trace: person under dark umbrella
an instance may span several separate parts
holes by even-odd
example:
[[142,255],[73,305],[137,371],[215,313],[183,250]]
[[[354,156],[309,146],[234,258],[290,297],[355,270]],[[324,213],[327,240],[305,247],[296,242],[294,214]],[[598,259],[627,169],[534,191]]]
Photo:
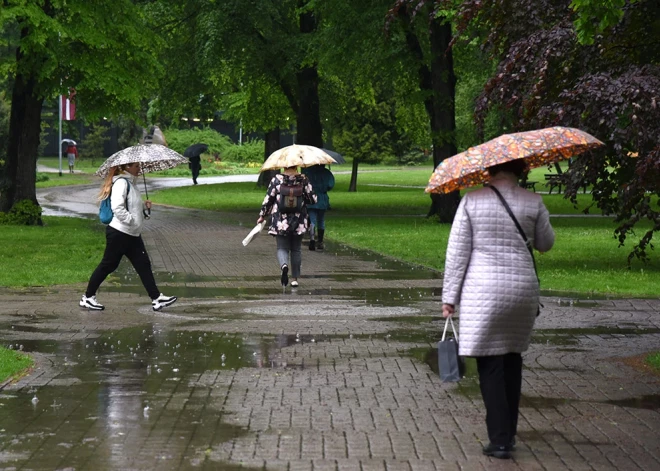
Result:
[[189,159],[189,167],[192,173],[192,177],[194,185],[198,185],[197,179],[199,175],[201,168],[201,154],[208,149],[208,145],[201,143],[190,145],[185,151],[183,155]]
[[198,184],[197,179],[199,175],[201,168],[201,157],[202,156],[198,155],[189,158],[189,168],[191,169],[193,182],[195,186],[196,185]]

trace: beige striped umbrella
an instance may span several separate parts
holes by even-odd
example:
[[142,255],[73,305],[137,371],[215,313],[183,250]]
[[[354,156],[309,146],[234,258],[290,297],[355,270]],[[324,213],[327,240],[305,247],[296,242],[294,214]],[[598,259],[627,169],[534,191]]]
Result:
[[294,144],[280,149],[272,153],[264,163],[260,171],[261,172],[268,170],[278,170],[282,168],[297,167],[306,167],[323,164],[336,164],[337,162],[329,155],[321,149],[313,146],[305,145],[298,145]]

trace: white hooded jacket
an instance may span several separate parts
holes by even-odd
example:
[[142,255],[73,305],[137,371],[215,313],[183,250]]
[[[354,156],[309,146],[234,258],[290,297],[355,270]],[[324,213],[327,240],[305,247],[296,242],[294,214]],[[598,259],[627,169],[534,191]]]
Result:
[[[123,176],[114,176],[111,197],[111,206],[113,213],[113,218],[109,225],[119,231],[135,237],[140,236],[144,220],[144,204],[142,200],[141,195],[133,177]],[[129,189],[127,181],[131,181]]]

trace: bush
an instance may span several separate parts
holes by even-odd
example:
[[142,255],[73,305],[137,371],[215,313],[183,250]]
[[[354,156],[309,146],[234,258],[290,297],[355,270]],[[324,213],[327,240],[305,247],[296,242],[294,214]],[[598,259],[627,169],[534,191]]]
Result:
[[39,224],[41,220],[42,208],[29,200],[22,200],[15,204],[8,213],[0,213],[0,225],[35,225]]
[[[220,161],[216,162],[211,159],[202,159],[201,163],[202,167],[200,174],[202,176],[212,176],[235,175],[246,174],[253,173],[244,166],[236,163]],[[190,177],[191,173],[190,169],[186,166],[182,165],[175,168],[162,171],[157,173],[157,175],[183,177]]]
[[44,173],[37,173],[36,176],[36,183],[49,181],[50,178],[49,178],[48,174]]
[[383,163],[387,165],[395,165],[414,166],[421,165],[429,163],[431,156],[419,149],[413,149],[400,156],[388,156],[383,159]]
[[248,163],[263,163],[264,159],[264,151],[265,145],[263,140],[256,139],[252,139],[245,142],[241,145],[233,145],[227,148],[222,156],[223,160],[225,160],[247,164]]
[[189,130],[167,129],[164,133],[169,147],[181,154],[185,153],[185,149],[191,145],[198,143],[203,143],[208,145],[209,147],[206,153],[211,155],[216,152],[222,157],[224,157],[225,150],[233,144],[230,138],[212,129],[208,128],[200,129],[195,128]]

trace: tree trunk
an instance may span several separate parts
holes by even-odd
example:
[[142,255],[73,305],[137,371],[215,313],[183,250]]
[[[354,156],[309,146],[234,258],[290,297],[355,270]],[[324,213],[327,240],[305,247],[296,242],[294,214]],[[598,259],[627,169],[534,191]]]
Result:
[[[432,105],[426,108],[431,111],[431,128],[433,144],[433,153],[434,167],[444,160],[456,154],[455,133],[456,128],[455,117],[455,89],[456,79],[453,67],[453,56],[449,45],[452,38],[451,25],[441,17],[431,20],[430,31],[431,50],[433,59],[431,65]],[[456,191],[448,194],[431,194],[432,203],[428,215],[438,215],[440,222],[451,223],[454,217],[460,201],[460,193]]]
[[[18,73],[15,79],[12,95],[7,156],[0,200],[0,211],[7,212],[18,202],[24,200],[29,200],[38,205],[36,194],[36,164],[40,134],[41,115],[43,98],[36,96],[37,83],[33,77]],[[17,60],[22,54],[19,48],[17,52]]]
[[[265,133],[265,148],[264,161],[274,152],[280,148],[280,128],[278,127]],[[279,172],[276,170],[268,170],[260,173],[258,180],[257,186],[267,188],[274,175]]]
[[358,168],[359,160],[358,158],[354,158],[353,160],[351,177],[348,191],[351,192],[357,192],[357,184]]
[[[296,143],[300,144],[310,145],[323,148],[322,132],[322,128],[320,116],[320,105],[318,93],[319,78],[316,65],[310,65],[304,67],[296,73],[298,92],[297,131]],[[316,20],[312,12],[305,12],[300,15],[300,30],[303,34],[315,32],[317,24]]]
[[[430,121],[432,136],[434,166],[456,153],[455,138],[455,87],[456,79],[453,68],[453,57],[449,46],[452,36],[450,24],[445,22],[445,18],[432,15],[429,24],[431,54],[433,58],[429,68],[427,64],[419,37],[415,33],[415,29],[412,18],[407,8],[403,7],[399,10],[398,14],[404,29],[407,47],[418,63],[418,80],[420,89],[426,97],[423,102]],[[435,194],[431,195],[431,205],[428,216],[438,215],[441,222],[452,222],[461,197],[457,191],[446,195]],[[417,18],[431,16],[424,13],[418,13]]]

